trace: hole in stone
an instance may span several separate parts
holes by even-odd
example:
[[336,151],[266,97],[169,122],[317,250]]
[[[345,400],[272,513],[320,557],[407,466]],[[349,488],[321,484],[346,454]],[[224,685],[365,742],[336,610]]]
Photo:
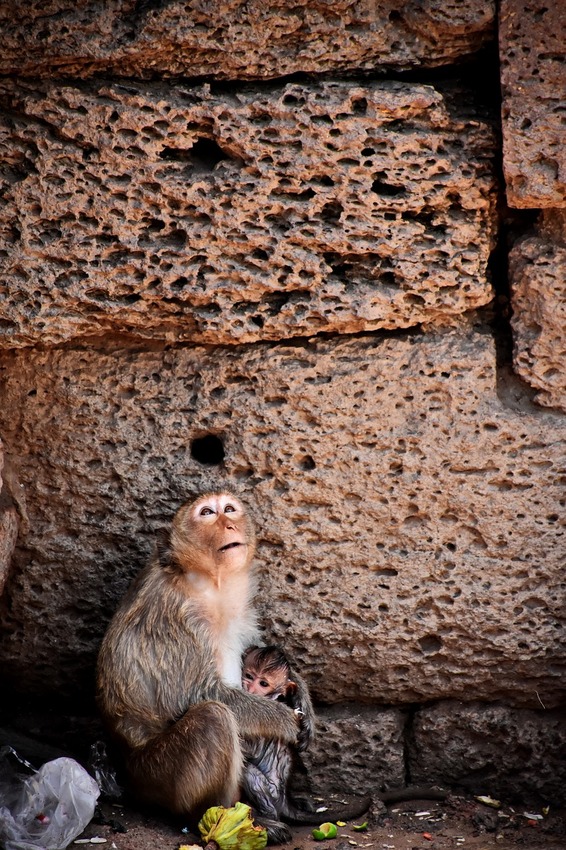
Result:
[[168,146],[164,147],[159,155],[161,159],[179,161],[191,161],[207,170],[212,171],[215,165],[219,162],[230,158],[214,140],[200,137],[190,149],[175,148]]
[[214,140],[205,138],[199,138],[195,144],[191,147],[190,152],[193,158],[200,162],[203,166],[211,170],[219,162],[229,158]]
[[314,460],[310,455],[306,455],[301,461],[300,465],[303,470],[311,470],[315,468],[316,464]]
[[218,465],[223,462],[225,455],[224,447],[221,439],[215,435],[210,434],[193,440],[190,449],[191,457],[198,462],[205,465]]
[[188,279],[184,276],[178,278],[171,283],[171,289],[178,292],[185,288],[188,283]]
[[282,102],[287,105],[299,105],[304,103],[304,98],[299,98],[292,94],[287,94],[283,97]]
[[438,636],[434,635],[427,635],[426,637],[420,638],[418,642],[420,646],[422,651],[426,654],[430,654],[437,653],[442,647],[442,640]]
[[159,232],[165,228],[165,222],[159,219],[151,219],[148,223],[147,231],[152,232]]
[[395,196],[403,194],[406,192],[405,187],[391,184],[379,179],[382,175],[378,175],[378,179],[374,180],[371,188],[374,193],[385,196]]
[[318,176],[314,176],[312,179],[313,182],[317,182],[321,185],[330,187],[335,185],[333,179],[328,175],[322,175]]
[[162,243],[166,245],[175,248],[183,248],[187,241],[187,234],[185,231],[178,229],[174,229],[169,233],[162,237]]
[[365,114],[367,110],[367,98],[357,98],[352,100],[352,112],[359,114]]
[[322,219],[326,221],[338,221],[340,217],[343,212],[343,208],[341,204],[337,201],[333,201],[325,204],[320,213]]
[[9,319],[0,318],[0,333],[6,333],[15,330],[18,326],[17,322]]

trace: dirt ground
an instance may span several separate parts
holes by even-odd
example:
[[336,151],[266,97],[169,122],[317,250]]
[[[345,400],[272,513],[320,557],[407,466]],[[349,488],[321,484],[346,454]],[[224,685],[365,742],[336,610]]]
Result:
[[[490,848],[533,850],[566,850],[566,812],[550,811],[541,818],[542,813],[524,809],[520,806],[502,806],[497,810],[478,802],[474,798],[453,795],[443,802],[419,801],[403,802],[390,807],[382,814],[370,814],[339,828],[336,839],[315,842],[312,836],[312,826],[293,829],[292,843],[283,846],[290,850],[405,850],[486,850]],[[115,804],[102,803],[91,823],[73,847],[77,850],[98,844],[111,850],[177,850],[180,844],[201,843],[198,837],[166,817]],[[335,797],[319,802],[333,807],[344,798]],[[355,831],[352,827],[365,821],[369,823],[366,831]],[[100,839],[85,844],[85,839]],[[326,819],[321,811],[320,823]],[[539,815],[535,819],[524,815]]]

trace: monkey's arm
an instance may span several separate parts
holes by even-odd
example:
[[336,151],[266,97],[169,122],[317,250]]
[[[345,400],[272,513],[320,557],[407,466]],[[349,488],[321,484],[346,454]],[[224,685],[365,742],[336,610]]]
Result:
[[315,715],[307,684],[303,678],[292,671],[292,679],[296,684],[297,688],[293,698],[293,707],[301,712],[300,716],[300,727],[297,739],[297,746],[299,751],[304,751],[309,747],[313,740],[315,735]]
[[267,739],[278,739],[289,744],[293,744],[297,742],[300,731],[295,713],[287,706],[279,702],[266,699],[218,682],[215,688],[209,692],[208,698],[216,699],[226,704],[234,713],[240,733],[243,737],[253,739],[259,737]]

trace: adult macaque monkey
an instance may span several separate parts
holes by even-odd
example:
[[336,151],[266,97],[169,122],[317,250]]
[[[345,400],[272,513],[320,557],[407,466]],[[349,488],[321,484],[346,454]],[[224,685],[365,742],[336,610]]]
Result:
[[[105,722],[123,754],[130,785],[140,799],[162,805],[172,811],[197,818],[209,805],[231,805],[239,798],[244,762],[241,741],[278,741],[305,749],[314,734],[314,715],[305,683],[293,673],[302,719],[300,734],[296,716],[290,707],[247,692],[241,689],[241,661],[243,649],[258,641],[256,616],[251,603],[256,589],[251,566],[255,548],[254,528],[240,500],[227,492],[207,493],[182,506],[176,513],[167,539],[133,584],[110,623],[100,649],[97,676],[99,706]],[[283,824],[263,817],[270,841],[286,840],[289,831]]]

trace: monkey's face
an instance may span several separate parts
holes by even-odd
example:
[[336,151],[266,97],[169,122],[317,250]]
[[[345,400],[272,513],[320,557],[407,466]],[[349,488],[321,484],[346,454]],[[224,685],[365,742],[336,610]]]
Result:
[[220,572],[237,572],[247,567],[254,553],[254,537],[253,528],[239,499],[229,493],[212,493],[198,497],[195,501],[181,508],[174,521],[174,528],[183,539],[184,549],[189,541],[195,557],[192,566],[196,566],[204,571],[216,574]]
[[275,700],[286,695],[288,684],[288,680],[286,674],[281,670],[273,670],[268,673],[251,665],[246,665],[243,670],[242,677],[242,688],[250,693],[269,698]]

